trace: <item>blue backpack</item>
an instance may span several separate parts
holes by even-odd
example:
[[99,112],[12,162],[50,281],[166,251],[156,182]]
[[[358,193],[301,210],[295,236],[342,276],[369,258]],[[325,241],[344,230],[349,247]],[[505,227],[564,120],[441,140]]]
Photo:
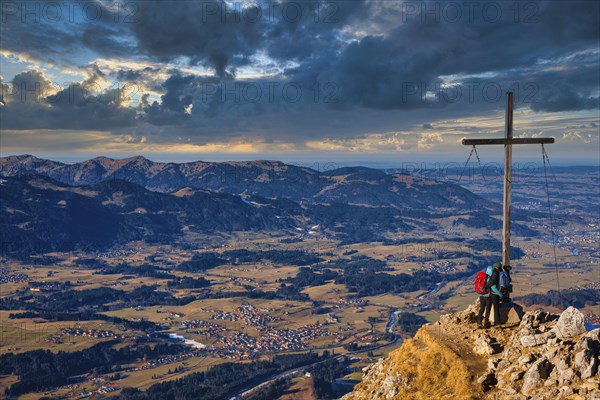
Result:
[[509,291],[511,280],[509,273],[505,271],[501,271],[499,275],[499,280],[500,292],[505,293]]

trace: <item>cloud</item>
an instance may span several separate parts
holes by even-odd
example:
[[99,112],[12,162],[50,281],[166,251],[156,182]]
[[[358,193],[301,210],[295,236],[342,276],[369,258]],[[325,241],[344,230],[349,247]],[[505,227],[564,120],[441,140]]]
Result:
[[444,141],[441,134],[439,133],[425,133],[420,135],[420,140],[419,138],[418,145],[419,149],[430,149],[434,147],[435,145],[443,143]]
[[[192,65],[204,63],[213,68],[218,76],[223,76],[227,67],[247,64],[250,56],[261,41],[258,25],[243,17],[241,8],[231,7],[225,2],[216,0],[202,1],[171,1],[163,2],[150,0],[138,2],[136,17],[141,23],[131,24],[131,29],[141,50],[146,54],[162,60],[186,56]],[[257,6],[248,5],[244,7],[246,15],[255,13],[251,10]]]
[[54,95],[60,91],[60,87],[49,80],[43,72],[38,70],[31,70],[29,71],[24,71],[13,78],[12,82],[12,91],[7,91],[7,102],[13,100],[26,104],[35,104],[50,96]]
[[194,98],[193,94],[198,83],[195,77],[191,75],[183,76],[177,73],[168,78],[162,85],[165,91],[161,98],[161,102],[155,101],[150,105],[147,101],[147,96],[142,97],[142,101],[141,108],[145,113],[149,122],[156,125],[164,125],[185,123],[190,117],[189,107],[193,104]]
[[[32,66],[2,81],[5,103],[1,109],[4,129],[75,129],[111,132],[116,137],[131,136],[122,143],[133,145],[144,136],[147,144],[183,142],[199,147],[215,143],[284,143],[295,148],[373,151],[440,148],[453,135],[502,135],[505,91],[514,90],[517,95],[517,113],[528,113],[516,128],[521,134],[534,135],[546,132],[559,136],[566,129],[561,121],[554,126],[534,116],[599,110],[600,54],[597,48],[600,22],[597,2],[529,2],[527,11],[522,3],[496,2],[486,10],[499,6],[502,17],[494,21],[484,14],[482,3],[475,7],[472,20],[464,3],[440,1],[408,2],[384,2],[372,0],[314,2],[286,0],[278,2],[192,1],[135,1],[134,20],[125,23],[123,14],[115,15],[117,3],[106,0],[91,3],[104,11],[100,19],[81,18],[56,24],[46,19],[23,23],[19,15],[9,17],[0,33],[5,54],[16,54]],[[79,82],[59,85],[50,82],[66,70],[70,75],[81,75]],[[442,10],[462,6],[461,18],[453,22]],[[581,139],[571,133],[582,129],[572,128],[565,131],[566,139]],[[35,95],[36,84],[40,87],[40,96]],[[439,11],[423,14],[422,9]],[[541,126],[528,125],[532,119]]]
[[574,70],[560,72],[554,71],[537,73],[533,73],[531,77],[531,81],[536,83],[539,88],[539,95],[531,104],[531,108],[535,111],[543,111],[552,112],[597,109],[600,108],[600,94],[598,91],[598,86],[590,85],[590,82],[598,82],[599,77],[598,72],[599,64],[589,66],[580,66]]
[[6,104],[0,110],[3,121],[3,129],[109,129],[117,127],[133,126],[136,122],[136,111],[123,105],[123,99],[120,91],[116,89],[106,88],[106,81],[102,72],[92,67],[86,71],[87,77],[81,82],[71,84],[65,87],[61,87],[51,82],[42,71],[36,70],[25,71],[15,76],[11,82],[11,88],[3,98]]
[[562,134],[562,140],[570,142],[575,141],[579,141],[588,144],[599,140],[599,135],[592,133],[586,133],[578,131],[567,131]]
[[334,139],[314,140],[308,141],[304,144],[309,150],[313,150],[333,152],[350,152],[367,153],[371,152],[384,153],[390,153],[399,152],[407,150],[406,141],[402,133],[390,132],[391,133],[369,134],[362,137],[347,139]]
[[[445,20],[442,13],[430,17],[403,12],[399,15],[403,23],[381,35],[367,35],[344,46],[335,52],[325,47],[298,66],[287,70],[287,74],[308,83],[332,82],[339,88],[340,100],[335,107],[363,107],[387,110],[438,107],[454,100],[449,99],[450,88],[440,90],[443,75],[472,75],[472,82],[458,82],[464,85],[493,83],[501,89],[497,92],[500,96],[514,83],[525,85],[532,78],[520,70],[525,69],[537,72],[553,63],[565,63],[564,56],[583,52],[597,47],[597,38],[600,34],[597,4],[581,3],[572,20],[569,7],[569,18],[565,18],[565,5],[558,2],[532,3],[536,7],[536,20],[529,23],[511,18],[511,3],[493,3],[505,17],[494,23],[480,15],[471,22],[466,17],[455,23]],[[594,99],[585,102],[585,93],[577,92],[571,98],[554,100],[540,106],[539,110],[586,109],[595,106]],[[428,9],[441,9],[454,2],[415,2]],[[587,56],[593,67],[598,68],[598,53]],[[482,93],[481,85],[477,92],[479,102],[490,93]],[[570,61],[578,68],[583,60],[575,58]],[[571,73],[569,86],[576,77]],[[433,92],[433,97],[427,95],[428,90]],[[519,74],[519,80],[510,77]],[[447,95],[440,99],[440,92]],[[592,80],[598,82],[597,74]]]
[[208,143],[200,144],[190,143],[183,139],[172,140],[168,143],[156,142],[150,142],[147,137],[127,134],[113,134],[105,131],[52,129],[50,130],[4,130],[2,134],[3,145],[1,150],[3,156],[9,154],[50,152],[64,154],[80,153],[97,155],[102,154],[195,154],[226,153],[239,153],[256,154],[271,151],[287,152],[294,151],[299,149],[286,143],[271,143],[243,140],[223,141],[215,140]]

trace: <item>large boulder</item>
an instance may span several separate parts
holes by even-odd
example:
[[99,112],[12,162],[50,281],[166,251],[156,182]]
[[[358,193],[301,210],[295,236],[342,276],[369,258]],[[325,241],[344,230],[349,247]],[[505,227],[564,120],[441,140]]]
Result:
[[552,330],[558,338],[563,339],[571,338],[582,334],[586,332],[584,315],[574,307],[571,306],[562,312],[558,321]]
[[[523,308],[520,304],[512,303],[501,303],[499,307],[500,323],[505,324],[519,324],[523,318],[524,312]],[[494,321],[494,308],[492,307],[490,314],[490,321]]]

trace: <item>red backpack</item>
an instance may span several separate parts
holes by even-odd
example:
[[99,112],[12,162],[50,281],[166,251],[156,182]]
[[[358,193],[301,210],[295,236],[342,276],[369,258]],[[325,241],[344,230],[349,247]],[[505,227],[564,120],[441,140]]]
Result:
[[487,276],[485,272],[481,271],[477,273],[474,286],[475,287],[475,291],[480,294],[486,294],[490,293],[490,290],[486,290],[485,287]]

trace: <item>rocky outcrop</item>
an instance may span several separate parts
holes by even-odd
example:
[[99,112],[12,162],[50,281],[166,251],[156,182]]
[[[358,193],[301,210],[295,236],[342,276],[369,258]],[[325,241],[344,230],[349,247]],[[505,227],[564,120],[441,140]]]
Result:
[[477,304],[473,304],[463,312],[443,316],[438,323],[424,325],[413,339],[409,339],[398,349],[365,370],[365,376],[352,393],[345,396],[345,400],[374,399],[486,399],[491,400],[512,399],[516,400],[539,399],[600,399],[600,329],[586,332],[583,314],[571,306],[560,315],[538,311],[525,313],[521,321],[486,330],[478,329],[475,324]]

